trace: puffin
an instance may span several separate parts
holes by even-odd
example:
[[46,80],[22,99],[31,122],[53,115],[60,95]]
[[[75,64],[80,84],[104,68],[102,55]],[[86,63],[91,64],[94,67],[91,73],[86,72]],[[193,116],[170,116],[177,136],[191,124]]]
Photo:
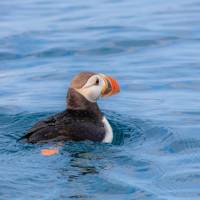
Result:
[[26,142],[34,144],[39,143],[57,142],[72,141],[79,141],[88,140],[96,142],[112,143],[113,139],[113,131],[111,126],[109,122],[101,111],[96,101],[103,97],[108,97],[114,95],[120,91],[120,87],[118,83],[115,79],[111,77],[101,73],[87,72],[81,72],[73,78],[70,85],[68,89],[66,100],[67,104],[67,107],[64,111],[49,117],[48,118],[38,122],[30,129],[27,132],[21,139],[25,140]]

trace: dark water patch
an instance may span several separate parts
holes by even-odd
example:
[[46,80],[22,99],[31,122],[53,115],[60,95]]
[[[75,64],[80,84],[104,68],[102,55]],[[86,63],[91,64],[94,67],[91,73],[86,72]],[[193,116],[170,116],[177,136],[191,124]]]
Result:
[[127,28],[123,26],[90,26],[92,27],[88,26],[84,29],[86,30],[93,31],[103,31],[101,32],[111,31],[112,32],[121,31]]
[[188,138],[184,140],[179,139],[178,141],[174,141],[169,144],[169,145],[164,147],[165,151],[168,151],[170,153],[174,153],[178,154],[180,153],[182,154],[187,153],[185,154],[190,153],[194,151],[200,151],[200,141],[196,140],[197,139]]
[[33,54],[35,53],[31,54],[33,55],[29,55],[27,56],[42,57],[59,57],[66,56],[70,56],[76,53],[76,51],[70,50],[61,49],[57,48],[56,48],[49,50],[38,53]]
[[21,58],[22,56],[18,54],[6,52],[0,52],[0,59],[1,61],[8,60],[13,60]]

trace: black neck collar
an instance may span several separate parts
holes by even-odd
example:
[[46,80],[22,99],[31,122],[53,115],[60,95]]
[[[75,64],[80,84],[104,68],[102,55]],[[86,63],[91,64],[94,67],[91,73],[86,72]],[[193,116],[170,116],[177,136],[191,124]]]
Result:
[[79,111],[88,112],[86,113],[94,115],[101,118],[102,118],[102,114],[96,102],[91,102],[89,101],[83,96],[74,89],[73,88],[69,88],[67,95],[67,110],[70,111]]

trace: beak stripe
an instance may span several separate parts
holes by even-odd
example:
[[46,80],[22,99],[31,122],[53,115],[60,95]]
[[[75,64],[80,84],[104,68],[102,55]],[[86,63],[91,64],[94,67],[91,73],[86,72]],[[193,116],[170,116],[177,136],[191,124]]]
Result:
[[105,85],[102,90],[102,96],[111,96],[119,92],[120,90],[119,83],[118,85],[117,81],[112,78],[113,77],[107,76],[102,77],[104,78]]

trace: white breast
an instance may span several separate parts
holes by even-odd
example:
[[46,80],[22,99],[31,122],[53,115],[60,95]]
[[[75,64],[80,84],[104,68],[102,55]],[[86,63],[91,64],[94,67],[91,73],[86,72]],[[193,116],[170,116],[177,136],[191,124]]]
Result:
[[104,125],[105,131],[105,136],[102,142],[108,143],[112,143],[113,139],[113,133],[112,128],[105,116],[104,116],[102,120],[102,121]]

